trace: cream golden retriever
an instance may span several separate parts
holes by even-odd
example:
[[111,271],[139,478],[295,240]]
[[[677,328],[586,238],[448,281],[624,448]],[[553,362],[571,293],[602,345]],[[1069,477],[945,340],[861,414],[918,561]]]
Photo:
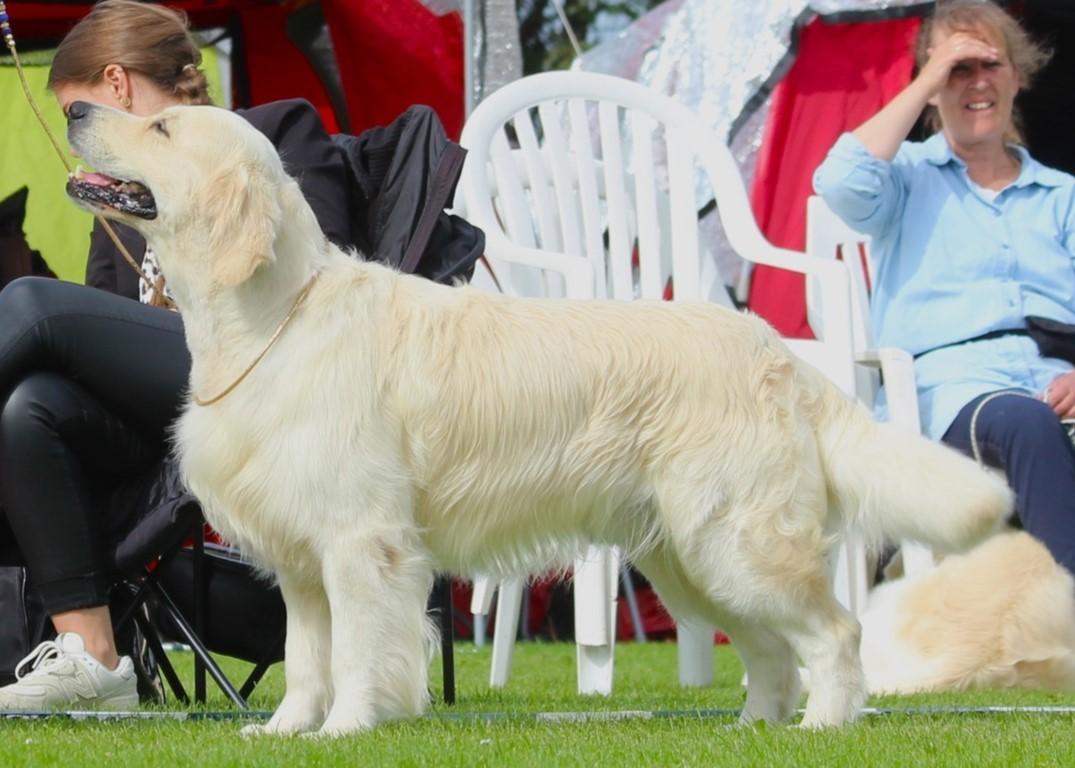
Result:
[[[86,206],[139,228],[156,254],[184,318],[193,363],[190,386],[194,398],[209,399],[235,382],[283,325],[278,341],[234,391],[213,405],[190,404],[177,424],[177,442],[185,477],[213,526],[276,574],[287,605],[286,695],[264,731],[338,734],[421,713],[427,702],[428,626],[425,608],[435,569],[457,573],[526,571],[565,559],[589,541],[621,546],[655,586],[673,616],[705,618],[730,634],[750,674],[742,720],[782,720],[794,713],[799,695],[798,656],[819,681],[810,693],[802,725],[838,725],[853,720],[867,693],[858,653],[859,625],[834,599],[825,557],[833,536],[846,523],[878,536],[919,539],[946,549],[961,548],[993,530],[1012,508],[1008,487],[953,451],[877,424],[814,370],[796,361],[764,321],[709,305],[527,300],[438,285],[347,255],[329,243],[269,141],[236,115],[213,107],[179,107],[148,119],[76,103],[68,127],[69,142],[101,173],[73,176],[68,191]],[[306,288],[309,295],[284,323]]]
[[1009,532],[993,537],[967,553],[948,557],[937,567],[921,575],[899,579],[875,588],[863,617],[861,655],[870,693],[902,693],[989,688],[1046,688],[1075,691],[1075,585],[1070,574],[1057,564],[1045,546],[1024,532]]

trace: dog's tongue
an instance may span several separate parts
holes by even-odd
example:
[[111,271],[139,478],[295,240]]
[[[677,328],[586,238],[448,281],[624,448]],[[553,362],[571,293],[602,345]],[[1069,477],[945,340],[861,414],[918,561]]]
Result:
[[78,176],[78,180],[89,184],[100,186],[109,186],[115,182],[115,179],[106,175],[93,172],[80,172]]

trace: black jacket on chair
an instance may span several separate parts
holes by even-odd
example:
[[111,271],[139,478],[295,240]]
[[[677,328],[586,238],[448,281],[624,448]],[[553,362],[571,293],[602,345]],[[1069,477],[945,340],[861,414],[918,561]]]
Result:
[[352,202],[356,234],[366,257],[445,284],[471,278],[476,260],[484,253],[485,238],[482,230],[459,217],[445,213],[444,209],[451,207],[466,151],[448,139],[438,118],[430,107],[414,105],[387,126],[368,130],[357,136],[341,134],[332,137],[346,158],[353,183]]

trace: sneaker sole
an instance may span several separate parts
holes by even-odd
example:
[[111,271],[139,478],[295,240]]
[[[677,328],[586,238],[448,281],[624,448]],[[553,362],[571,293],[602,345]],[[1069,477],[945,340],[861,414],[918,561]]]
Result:
[[133,693],[115,697],[102,701],[93,703],[91,707],[88,708],[113,711],[137,710],[139,706],[139,697],[137,693]]

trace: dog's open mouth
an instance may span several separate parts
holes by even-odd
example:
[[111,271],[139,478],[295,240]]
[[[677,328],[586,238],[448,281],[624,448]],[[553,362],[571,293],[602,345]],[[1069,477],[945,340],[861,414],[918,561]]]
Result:
[[100,173],[89,173],[77,168],[69,177],[66,187],[67,193],[74,198],[100,206],[111,208],[117,211],[145,219],[154,219],[157,215],[156,203],[150,190],[143,184],[136,181],[122,180]]

